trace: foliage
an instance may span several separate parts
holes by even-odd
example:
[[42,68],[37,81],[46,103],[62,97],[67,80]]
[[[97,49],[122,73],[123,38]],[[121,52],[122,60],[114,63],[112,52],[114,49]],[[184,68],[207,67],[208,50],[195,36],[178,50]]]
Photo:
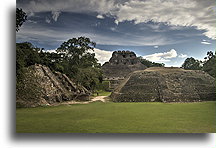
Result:
[[16,9],[16,31],[18,32],[20,27],[21,27],[23,23],[27,20],[27,16],[25,12],[20,8],[21,9],[17,8]]
[[88,52],[93,50],[96,44],[88,38],[82,37],[76,38],[70,39],[66,42],[62,43],[60,47],[58,48],[56,54],[54,51],[53,53],[45,52],[44,49],[40,49],[35,47],[30,43],[26,42],[22,43],[16,43],[16,52],[17,56],[16,63],[16,75],[18,81],[22,79],[24,74],[23,69],[26,67],[36,64],[40,64],[48,66],[52,71],[57,71],[61,72],[65,74],[78,83],[85,87],[89,90],[94,90],[97,84],[102,83],[102,77],[101,66],[96,58],[94,53]]
[[102,77],[102,72],[98,69],[93,67],[89,67],[87,68],[79,68],[78,71],[77,75],[74,76],[74,79],[85,87],[89,90],[93,90],[91,91],[95,90],[97,84],[102,82],[100,82],[100,77]]
[[210,52],[207,52],[207,57],[203,58],[205,59],[203,66],[203,71],[207,72],[207,73],[215,78],[216,76],[215,71],[216,73],[216,68],[215,70],[216,64],[216,59],[215,55],[212,51],[208,51]]
[[23,43],[17,43],[16,46],[16,76],[17,80],[21,80],[19,79],[23,78],[24,72],[24,67],[27,67],[33,65],[37,63],[40,63],[40,60],[39,49],[34,47],[31,43],[25,42]]
[[94,102],[96,103],[84,104],[66,105],[51,107],[43,107],[19,109],[16,110],[16,132],[21,133],[216,133],[216,128],[215,124],[216,120],[216,102],[187,103],[138,103],[114,103],[110,102],[108,103]]
[[207,53],[207,57],[204,58],[204,62],[198,60],[193,58],[194,57],[187,58],[182,65],[182,68],[192,70],[202,70],[206,72],[210,75],[214,77],[216,77],[215,71],[216,63],[215,53],[211,52],[213,51],[208,51]]
[[202,62],[193,58],[194,57],[189,57],[191,58],[187,58],[182,65],[182,68],[189,70],[201,70],[202,68]]
[[102,81],[102,83],[98,83],[96,87],[96,90],[100,90],[109,91],[110,89],[109,90],[110,81]]
[[144,59],[141,57],[139,57],[141,63],[149,68],[150,67],[163,67],[166,65],[164,63],[160,63],[152,62],[146,59]]
[[62,62],[62,59],[61,54],[56,53],[54,52],[50,52],[52,53],[44,51],[44,49],[41,49],[39,53],[40,57],[40,64],[48,66],[52,71],[56,71],[63,72],[64,70],[64,62]]
[[[32,104],[28,102],[36,101],[38,100],[41,94],[42,89],[39,84],[38,86],[37,78],[32,71],[32,69],[31,65],[33,65],[40,62],[41,61],[39,51],[40,49],[34,47],[31,43],[25,42],[23,43],[17,43],[16,46],[16,87],[17,107],[21,107],[24,106],[23,103],[30,104]],[[21,101],[21,102],[18,100],[25,100],[25,102]]]
[[76,81],[85,87],[90,90],[94,90],[97,83],[102,81],[102,73],[100,67],[102,66],[96,61],[98,61],[95,57],[95,53],[90,53],[91,50],[92,52],[94,48],[96,44],[96,43],[91,41],[89,38],[81,37],[77,38],[73,38],[61,44],[59,48],[57,50],[58,53],[62,55],[61,58],[61,65],[63,68],[63,73],[67,74],[68,76]]

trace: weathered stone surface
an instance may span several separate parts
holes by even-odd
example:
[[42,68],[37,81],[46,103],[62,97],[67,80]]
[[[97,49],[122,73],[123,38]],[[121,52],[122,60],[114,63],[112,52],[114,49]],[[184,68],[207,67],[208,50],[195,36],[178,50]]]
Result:
[[41,90],[41,94],[36,98],[22,99],[24,98],[17,98],[17,104],[19,104],[19,106],[28,107],[34,107],[44,105],[51,105],[55,103],[60,102],[71,100],[77,100],[84,101],[89,100],[90,93],[87,89],[82,86],[79,86],[74,83],[69,79],[66,75],[59,72],[55,72],[53,73],[48,67],[40,65],[35,65],[28,68],[29,69],[28,71],[34,74],[37,81],[38,86],[40,86]]
[[140,71],[136,71],[132,73],[115,89],[111,95],[113,101],[120,102],[186,102],[205,101],[216,100],[215,85],[215,79],[206,73],[202,71],[189,70],[185,70],[178,68],[164,68],[153,67],[145,70]]
[[103,74],[104,78],[104,80],[108,80],[112,83],[110,85],[111,89],[114,89],[120,82],[122,80],[130,73],[134,71],[147,69],[146,68],[146,66],[141,63],[134,52],[128,51],[114,51],[111,58],[110,58],[109,62],[104,63],[104,64],[102,67]]

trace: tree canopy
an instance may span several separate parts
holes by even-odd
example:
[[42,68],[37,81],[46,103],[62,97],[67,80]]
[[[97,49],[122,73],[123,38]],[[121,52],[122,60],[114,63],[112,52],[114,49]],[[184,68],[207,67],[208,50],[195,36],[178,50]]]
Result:
[[146,59],[144,59],[141,57],[139,57],[141,63],[148,67],[163,67],[166,65],[164,63],[160,63],[152,62]]
[[196,59],[195,59],[192,57],[186,59],[182,65],[182,68],[190,70],[202,70],[206,72],[210,75],[214,77],[216,76],[215,72],[216,62],[215,53],[211,52],[213,51],[209,51],[208,50],[207,55],[204,59],[204,61],[200,61]]
[[202,68],[202,62],[193,58],[194,57],[189,57],[191,58],[187,58],[182,65],[182,68],[189,70],[201,70]]
[[17,56],[16,63],[16,69],[17,83],[24,78],[24,74],[25,68],[35,64],[40,64],[48,66],[52,71],[57,71],[61,72],[65,74],[76,82],[82,85],[90,90],[94,90],[98,83],[102,82],[102,76],[101,65],[97,62],[99,61],[95,58],[95,54],[91,52],[94,48],[96,44],[88,38],[82,37],[77,38],[73,38],[61,44],[59,48],[54,52],[51,53],[39,48],[35,47],[30,43],[26,42],[22,43],[16,43],[16,52]]
[[73,79],[80,83],[88,89],[94,89],[97,83],[99,83],[102,76],[102,73],[100,67],[101,67],[98,61],[95,57],[95,54],[89,51],[93,51],[94,47],[95,47],[96,43],[91,41],[89,38],[84,37],[80,37],[78,38],[73,38],[61,44],[57,51],[60,55],[61,53],[62,60],[63,72]]

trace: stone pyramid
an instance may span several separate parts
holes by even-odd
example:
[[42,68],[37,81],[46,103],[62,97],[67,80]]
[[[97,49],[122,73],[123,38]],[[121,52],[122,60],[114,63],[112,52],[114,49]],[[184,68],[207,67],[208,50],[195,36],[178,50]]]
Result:
[[211,101],[216,100],[215,79],[206,73],[202,71],[196,70],[185,70],[180,68],[170,67],[154,67],[139,71],[136,71],[132,73],[115,89],[111,95],[111,98],[116,102],[190,102],[207,101]]

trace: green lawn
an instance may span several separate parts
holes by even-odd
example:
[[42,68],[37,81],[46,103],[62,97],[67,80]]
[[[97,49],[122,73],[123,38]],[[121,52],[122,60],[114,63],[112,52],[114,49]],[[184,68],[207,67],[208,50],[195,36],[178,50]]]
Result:
[[97,102],[93,103],[87,104],[64,105],[53,107],[47,107],[27,108],[17,109],[16,114],[16,130],[20,133],[205,133],[216,132],[216,102],[188,103],[117,103],[111,103],[113,102],[106,103]]
[[112,93],[107,91],[101,90],[96,91],[98,92],[98,96],[97,93],[93,93],[92,95],[93,97],[100,96],[108,96]]

